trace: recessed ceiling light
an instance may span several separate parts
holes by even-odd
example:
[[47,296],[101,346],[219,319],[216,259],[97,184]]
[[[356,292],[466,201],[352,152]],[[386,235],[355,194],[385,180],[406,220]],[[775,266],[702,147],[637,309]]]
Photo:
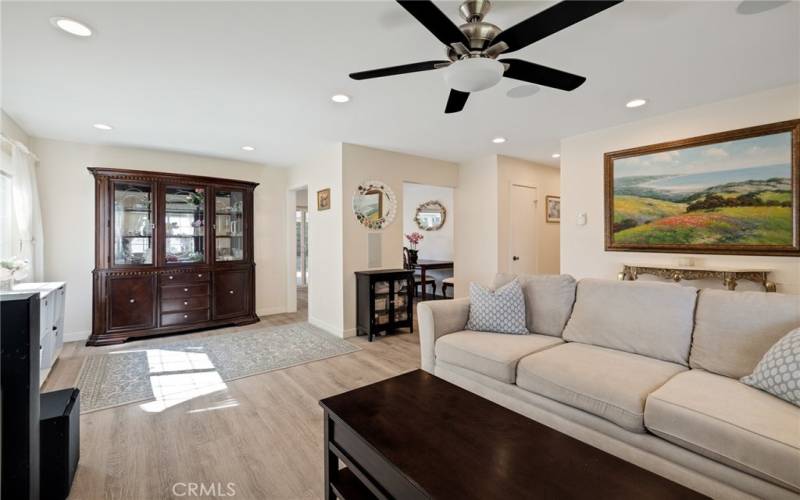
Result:
[[536,94],[540,89],[540,87],[534,84],[528,84],[515,87],[507,91],[506,94],[508,97],[515,98],[522,98],[530,96]]
[[99,130],[108,131],[113,130],[113,127],[107,124],[101,123],[94,123],[93,127]]
[[255,147],[247,145],[246,146],[242,146],[242,150],[247,151],[254,151],[255,149]]
[[492,139],[492,142],[496,144],[501,144],[506,142],[508,140],[504,137],[496,137]]
[[552,158],[560,158],[560,153],[554,153],[553,155],[552,153]]
[[351,98],[347,95],[343,94],[336,94],[331,97],[331,101],[338,103],[344,103],[348,102]]
[[88,37],[92,35],[92,31],[89,27],[82,23],[72,19],[64,17],[55,17],[51,19],[51,24],[56,27],[70,34],[81,37]]
[[628,101],[626,104],[626,107],[631,108],[636,108],[644,105],[648,102],[647,101],[646,99],[639,98]]

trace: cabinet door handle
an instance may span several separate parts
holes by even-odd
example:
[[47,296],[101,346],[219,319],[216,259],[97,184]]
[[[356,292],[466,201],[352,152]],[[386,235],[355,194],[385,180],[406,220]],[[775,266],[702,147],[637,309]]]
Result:
[[129,298],[129,302],[132,304],[135,303],[135,299],[131,298],[130,300]]
[[197,274],[198,279],[199,278],[202,278],[203,274],[201,273]]
[[229,290],[229,294],[234,294],[234,290]]
[[190,290],[188,288],[184,288],[183,290],[184,292],[188,292]]
[[189,302],[188,304],[188,301],[184,301],[183,304],[183,305],[188,306]]
[[175,277],[171,275],[167,278],[170,280],[173,280],[174,278]]
[[188,314],[184,314],[183,317],[184,319],[188,319]]

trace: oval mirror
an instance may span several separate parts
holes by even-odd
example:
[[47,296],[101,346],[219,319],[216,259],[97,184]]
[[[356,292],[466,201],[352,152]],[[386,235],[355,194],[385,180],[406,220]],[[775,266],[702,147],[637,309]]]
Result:
[[416,210],[415,221],[419,228],[428,231],[435,231],[441,229],[446,220],[446,208],[438,201],[428,201],[418,206]]
[[379,181],[368,181],[359,185],[353,197],[353,210],[356,217],[360,223],[369,229],[378,230],[382,229],[387,226],[393,221],[396,211],[396,199],[393,192],[389,186]]

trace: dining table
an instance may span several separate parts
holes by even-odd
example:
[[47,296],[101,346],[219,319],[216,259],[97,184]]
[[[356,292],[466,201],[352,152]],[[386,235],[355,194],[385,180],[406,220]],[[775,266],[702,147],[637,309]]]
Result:
[[427,288],[425,285],[426,275],[428,270],[450,269],[454,269],[453,260],[448,260],[418,259],[415,264],[409,265],[412,269],[420,271],[421,282],[423,283],[421,295],[421,300],[427,300]]

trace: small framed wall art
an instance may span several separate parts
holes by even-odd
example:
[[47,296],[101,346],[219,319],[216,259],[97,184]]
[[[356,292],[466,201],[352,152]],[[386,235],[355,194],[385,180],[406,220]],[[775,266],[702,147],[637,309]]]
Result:
[[322,211],[327,210],[331,208],[330,189],[331,188],[328,188],[317,191],[317,210]]
[[560,223],[560,197],[548,195],[546,198],[546,223]]

